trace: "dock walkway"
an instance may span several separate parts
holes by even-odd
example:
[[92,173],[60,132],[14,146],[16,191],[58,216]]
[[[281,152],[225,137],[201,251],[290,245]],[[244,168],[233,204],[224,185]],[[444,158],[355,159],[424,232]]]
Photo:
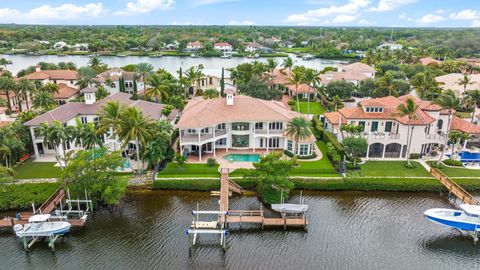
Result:
[[435,168],[431,168],[430,171],[431,175],[435,177],[438,180],[446,187],[449,192],[455,196],[464,203],[466,204],[475,205],[480,205],[480,203],[474,196],[469,193],[459,185],[439,170]]

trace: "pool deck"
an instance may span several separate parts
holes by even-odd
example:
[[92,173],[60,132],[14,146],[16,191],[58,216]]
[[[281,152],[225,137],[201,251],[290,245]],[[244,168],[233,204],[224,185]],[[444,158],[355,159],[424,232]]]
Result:
[[[220,168],[226,168],[230,169],[230,172],[236,169],[244,168],[247,169],[253,169],[254,167],[252,162],[230,162],[223,157],[232,154],[255,154],[264,155],[268,153],[264,150],[259,150],[253,151],[253,149],[231,149],[227,152],[226,150],[222,149],[218,149],[215,156],[211,153],[202,154],[202,160],[200,161],[198,156],[190,155],[187,162],[190,163],[206,163],[209,158],[215,158]],[[270,150],[269,152],[282,152],[282,150]]]

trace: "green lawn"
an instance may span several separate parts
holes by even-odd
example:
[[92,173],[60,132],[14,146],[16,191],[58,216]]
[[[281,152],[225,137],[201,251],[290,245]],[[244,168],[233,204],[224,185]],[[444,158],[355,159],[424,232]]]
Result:
[[218,171],[218,165],[211,167],[206,164],[187,164],[183,167],[179,167],[174,163],[167,163],[167,167],[162,171],[157,174],[157,178],[178,178],[185,177],[189,178],[198,177],[198,178],[203,177],[219,177],[220,175]]
[[15,179],[43,178],[56,178],[60,177],[61,173],[61,167],[54,167],[55,162],[34,162],[30,159],[24,163],[20,165],[15,168]]
[[330,161],[327,156],[326,144],[322,141],[317,141],[316,144],[320,149],[323,155],[322,159],[315,161],[303,161],[299,160],[300,166],[292,169],[290,176],[301,176],[330,177],[334,177],[339,176]]
[[[441,169],[440,170],[449,177],[465,177],[480,178],[480,170],[462,168],[462,167],[455,168],[453,167],[445,167]],[[430,164],[434,163],[433,161],[429,161],[431,162],[427,162]]]
[[[317,101],[310,101],[310,111],[309,109],[310,114],[316,114],[314,115],[322,114],[326,111],[325,110],[321,104]],[[306,101],[301,101],[299,102],[300,106],[300,113],[305,114],[309,113],[308,112],[308,102]],[[291,106],[292,110],[297,111],[297,106],[296,104]]]
[[420,163],[412,162],[417,165],[415,169],[407,169],[404,165],[407,161],[368,161],[364,164],[360,165],[361,169],[362,176],[374,176],[378,177],[382,176],[399,177],[430,177],[429,173]]

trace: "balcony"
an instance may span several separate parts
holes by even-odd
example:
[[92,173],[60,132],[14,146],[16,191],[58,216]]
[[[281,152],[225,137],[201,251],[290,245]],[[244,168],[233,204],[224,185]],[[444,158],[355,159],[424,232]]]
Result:
[[386,133],[374,132],[370,133],[366,132],[367,133],[363,133],[364,138],[369,139],[386,139],[395,140],[400,139],[400,134],[398,133]]
[[254,134],[263,135],[281,135],[285,133],[285,130],[281,129],[282,130],[277,130],[259,129],[255,129],[254,132]]
[[425,139],[432,140],[441,140],[446,138],[446,134],[426,134],[425,137]]
[[[200,142],[208,140],[214,138],[213,133],[211,133],[201,134],[199,138],[199,136],[198,133],[192,133],[190,134],[182,134],[181,137],[181,142]],[[227,132],[227,130],[215,130],[215,137],[218,137],[226,134]]]

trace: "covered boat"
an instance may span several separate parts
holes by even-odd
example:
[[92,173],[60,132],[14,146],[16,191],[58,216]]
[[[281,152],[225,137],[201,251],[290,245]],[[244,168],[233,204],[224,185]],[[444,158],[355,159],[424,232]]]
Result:
[[463,204],[460,206],[461,210],[448,209],[440,208],[436,208],[427,210],[424,214],[427,218],[433,222],[446,226],[464,231],[476,232],[480,232],[480,206],[474,205]]
[[65,221],[50,221],[51,215],[49,214],[41,214],[39,215],[34,215],[29,218],[29,222],[23,226],[19,224],[14,226],[14,230],[17,236],[21,238],[24,237],[44,237],[58,235],[62,235],[70,232],[71,224]]
[[271,204],[272,210],[282,213],[293,214],[299,214],[304,213],[309,210],[307,209],[309,208],[308,205],[304,204],[288,204],[283,203],[279,204]]

